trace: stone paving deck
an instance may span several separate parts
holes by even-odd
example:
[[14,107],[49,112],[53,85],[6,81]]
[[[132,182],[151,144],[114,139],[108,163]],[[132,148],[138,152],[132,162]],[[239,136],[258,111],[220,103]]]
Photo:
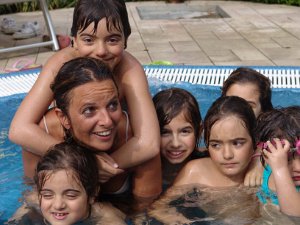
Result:
[[[128,51],[138,58],[143,65],[159,60],[167,60],[176,64],[193,65],[234,65],[241,66],[259,65],[268,66],[272,65],[283,66],[300,66],[300,7],[281,5],[273,5],[240,1],[208,1],[192,0],[179,5],[195,8],[200,7],[206,8],[218,6],[230,17],[226,18],[200,18],[198,14],[192,14],[179,19],[141,19],[137,7],[163,7],[167,4],[163,1],[131,2],[127,4],[132,30],[128,43]],[[42,65],[54,52],[48,48],[37,48],[0,55],[0,71],[6,68],[10,68],[14,62],[20,58],[29,58]],[[56,33],[61,34],[69,34],[72,20],[73,9],[50,10]],[[36,20],[41,23],[42,32],[46,33],[41,11],[30,13],[21,13],[9,15],[19,23]],[[41,38],[41,36],[21,41],[14,41],[11,36],[0,33],[0,48],[13,46],[24,43],[31,43]],[[0,20],[6,16],[1,14]],[[167,6],[171,9],[172,4]]]

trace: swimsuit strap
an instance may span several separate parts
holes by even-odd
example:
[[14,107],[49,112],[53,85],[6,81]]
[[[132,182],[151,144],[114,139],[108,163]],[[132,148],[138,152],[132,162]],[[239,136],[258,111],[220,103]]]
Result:
[[126,138],[125,136],[126,140],[125,138],[127,144],[128,138],[129,124],[129,117],[127,112],[125,111],[122,112],[125,114],[126,118]]
[[43,121],[45,128],[47,134],[49,134],[49,130],[48,130],[45,114],[43,117]]

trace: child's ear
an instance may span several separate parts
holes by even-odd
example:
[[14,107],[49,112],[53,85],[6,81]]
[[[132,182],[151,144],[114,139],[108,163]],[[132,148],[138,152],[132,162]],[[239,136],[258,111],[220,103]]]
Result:
[[55,107],[55,112],[57,116],[60,121],[60,122],[65,129],[67,129],[67,130],[71,128],[71,124],[69,118],[60,110],[62,109],[56,108]]

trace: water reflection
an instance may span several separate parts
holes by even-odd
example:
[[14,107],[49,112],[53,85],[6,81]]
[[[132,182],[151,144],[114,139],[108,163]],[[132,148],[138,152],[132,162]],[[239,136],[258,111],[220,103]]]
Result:
[[276,206],[270,204],[262,206],[256,196],[256,188],[241,187],[219,188],[211,188],[192,185],[189,185],[170,189],[148,209],[146,213],[136,216],[133,222],[134,224],[153,225],[167,224],[168,225],[198,224],[223,225],[269,224],[275,225],[290,224],[300,224],[300,218],[295,218],[289,217],[281,213]]

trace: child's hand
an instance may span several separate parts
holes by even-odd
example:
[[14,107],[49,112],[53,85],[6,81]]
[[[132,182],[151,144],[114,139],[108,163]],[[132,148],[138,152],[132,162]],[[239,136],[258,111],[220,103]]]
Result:
[[118,164],[107,154],[106,153],[96,154],[98,160],[99,174],[100,178],[99,182],[102,183],[103,183],[107,182],[110,178],[114,177],[114,176],[124,172],[124,170],[118,168]]
[[277,138],[274,139],[275,144],[273,144],[269,141],[267,141],[267,144],[268,148],[262,150],[265,161],[271,166],[272,170],[277,170],[282,168],[286,168],[288,165],[288,154],[290,147],[290,143],[285,139],[284,138],[283,143]]
[[260,186],[262,182],[262,179],[263,167],[259,159],[259,157],[255,157],[257,158],[253,158],[249,166],[249,168],[245,176],[244,181],[244,185],[247,186],[251,187]]

